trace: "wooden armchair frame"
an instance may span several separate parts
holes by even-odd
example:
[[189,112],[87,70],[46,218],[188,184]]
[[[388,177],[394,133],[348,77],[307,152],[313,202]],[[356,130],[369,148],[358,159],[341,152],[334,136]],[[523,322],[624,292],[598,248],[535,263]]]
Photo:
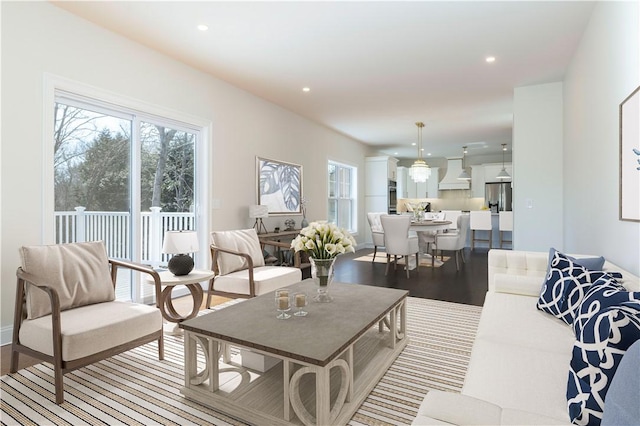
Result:
[[[18,372],[19,353],[23,353],[27,355],[53,364],[56,401],[57,404],[63,404],[64,397],[63,375],[72,371],[129,350],[144,344],[157,340],[159,361],[164,359],[163,333],[162,329],[127,343],[78,359],[67,361],[62,359],[61,313],[59,297],[56,290],[50,287],[31,274],[27,273],[20,267],[17,271],[17,284],[11,357],[10,373]],[[20,344],[19,333],[23,322],[26,318],[26,287],[27,283],[31,286],[47,293],[51,306],[51,315],[53,338],[53,357]],[[153,277],[155,286],[156,306],[159,307],[161,290],[161,283],[159,274],[150,267],[131,262],[109,259],[111,279],[115,290],[118,266],[149,274]]]

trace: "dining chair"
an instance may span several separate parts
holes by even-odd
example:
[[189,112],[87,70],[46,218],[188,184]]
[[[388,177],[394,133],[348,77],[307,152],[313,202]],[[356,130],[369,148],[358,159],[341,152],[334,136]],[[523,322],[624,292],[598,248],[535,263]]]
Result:
[[[476,241],[481,242],[487,242],[490,250],[492,247],[492,218],[490,210],[481,210],[479,211],[470,211],[470,228],[472,232],[471,241],[471,250],[474,250],[475,244]],[[488,239],[476,238],[476,231],[488,231]]]
[[409,256],[415,254],[416,258],[416,271],[418,271],[419,265],[419,246],[418,237],[409,235],[409,230],[411,223],[411,217],[408,215],[384,215],[380,217],[385,237],[385,245],[387,256],[387,263],[385,271],[386,276],[388,273],[390,262],[390,256],[394,255],[394,269],[397,269],[397,260],[398,256],[404,257],[407,278],[409,278]]
[[513,244],[513,235],[511,235],[511,240],[504,240],[503,235],[504,232],[513,232],[513,211],[499,211],[499,237],[500,249],[502,249],[504,242],[508,243]]
[[453,251],[454,253],[456,265],[456,270],[460,270],[459,259],[459,255],[462,259],[463,263],[466,263],[464,256],[464,249],[466,244],[466,240],[469,227],[470,216],[465,214],[457,217],[457,224],[458,232],[452,233],[440,233],[436,235],[434,251],[432,258],[432,265],[433,267],[437,251],[440,251],[441,256],[444,251]]
[[457,230],[457,220],[460,215],[462,215],[462,211],[460,210],[443,210],[442,213],[444,213],[444,218],[443,220],[451,221],[451,225],[449,227],[450,230]]
[[378,247],[384,247],[384,231],[381,224],[380,219],[381,215],[386,215],[386,213],[369,212],[367,215],[368,222],[370,226],[374,248],[374,252],[373,256],[372,263],[375,262],[375,259],[377,252]]

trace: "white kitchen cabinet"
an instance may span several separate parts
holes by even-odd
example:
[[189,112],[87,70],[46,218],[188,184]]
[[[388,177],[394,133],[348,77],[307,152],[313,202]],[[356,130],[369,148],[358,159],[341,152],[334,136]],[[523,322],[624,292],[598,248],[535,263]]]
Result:
[[431,167],[431,175],[426,183],[427,187],[426,194],[426,198],[438,198],[439,173],[439,167]]
[[[389,211],[391,207],[395,211],[395,200],[390,200],[389,181],[396,181],[397,177],[397,159],[387,156],[378,156],[374,157],[366,157],[365,162],[365,206],[366,212],[380,212]],[[393,195],[397,197],[397,191]]]
[[400,165],[397,169],[397,193],[398,198],[408,198],[408,187],[410,178],[408,174],[409,169]]
[[407,174],[406,183],[407,181],[407,194],[404,198],[416,199],[425,198],[438,198],[439,168],[437,167],[431,167],[431,176],[426,182],[420,183],[416,183],[409,175],[409,168],[406,168]]
[[366,178],[365,187],[365,196],[385,196],[388,192],[389,180],[396,180],[397,176],[397,159],[387,156],[378,156],[374,157],[366,157],[365,166],[365,174]]

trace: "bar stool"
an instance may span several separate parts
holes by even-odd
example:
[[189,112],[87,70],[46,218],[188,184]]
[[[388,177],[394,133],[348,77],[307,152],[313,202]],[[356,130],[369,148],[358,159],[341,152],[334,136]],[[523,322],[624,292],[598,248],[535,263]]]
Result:
[[[481,211],[470,211],[470,228],[472,232],[471,241],[471,250],[474,250],[475,241],[482,242],[488,242],[490,250],[492,247],[492,228],[491,211],[487,210]],[[476,238],[476,231],[488,231],[488,239],[484,239]]]
[[511,240],[503,240],[503,232],[513,232],[513,211],[499,211],[499,234],[500,248],[503,249],[503,242],[513,244],[513,235]]

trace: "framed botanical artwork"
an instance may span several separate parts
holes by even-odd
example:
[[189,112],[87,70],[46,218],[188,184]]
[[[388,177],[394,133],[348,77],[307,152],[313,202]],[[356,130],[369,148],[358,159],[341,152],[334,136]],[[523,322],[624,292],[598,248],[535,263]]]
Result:
[[640,87],[637,87],[620,105],[619,111],[620,117],[620,166],[619,220],[628,221],[640,222]]
[[302,214],[302,166],[295,164],[274,160],[256,157],[257,195],[257,205],[267,205],[269,210],[269,215],[283,215]]

